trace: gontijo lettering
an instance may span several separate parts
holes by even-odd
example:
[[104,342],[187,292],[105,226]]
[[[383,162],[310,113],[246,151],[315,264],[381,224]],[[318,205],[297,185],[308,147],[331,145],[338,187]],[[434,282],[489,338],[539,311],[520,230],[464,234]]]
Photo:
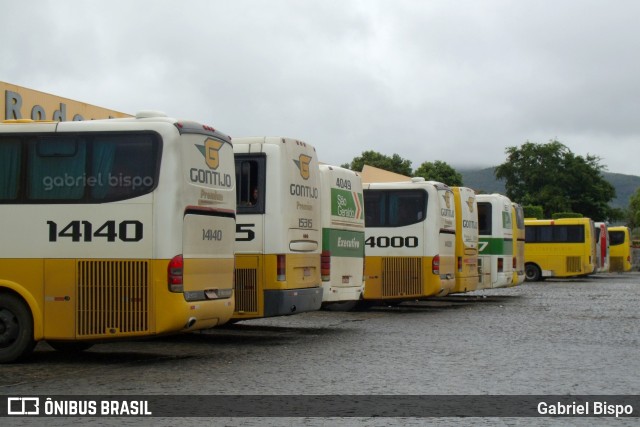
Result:
[[315,199],[318,199],[318,189],[314,187],[307,186],[296,184],[290,184],[290,194],[294,196],[298,196]]

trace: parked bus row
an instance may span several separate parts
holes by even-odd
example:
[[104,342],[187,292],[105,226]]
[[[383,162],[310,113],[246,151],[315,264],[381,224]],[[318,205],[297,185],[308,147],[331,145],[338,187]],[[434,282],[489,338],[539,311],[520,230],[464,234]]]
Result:
[[[83,350],[100,341],[151,336],[209,328],[236,321],[356,305],[399,302],[514,285],[557,271],[541,266],[535,271],[529,258],[531,229],[520,207],[501,194],[476,195],[474,190],[416,178],[398,182],[363,182],[361,174],[339,167],[320,164],[314,146],[295,139],[274,137],[231,138],[208,125],[173,119],[151,111],[128,118],[71,122],[10,120],[0,126],[0,202],[4,214],[0,229],[3,242],[0,258],[0,363],[16,360],[28,355],[38,341],[45,340],[57,350]],[[566,232],[579,239],[580,232],[568,227]],[[575,273],[588,271],[576,260]],[[585,228],[580,238],[587,240],[590,232]]]
[[588,218],[565,218],[552,220],[525,219],[526,237],[526,278],[530,281],[537,281],[549,277],[564,277],[585,276],[593,273],[614,272],[626,272],[631,270],[631,244],[629,227],[624,226],[608,227],[605,223],[595,222]]

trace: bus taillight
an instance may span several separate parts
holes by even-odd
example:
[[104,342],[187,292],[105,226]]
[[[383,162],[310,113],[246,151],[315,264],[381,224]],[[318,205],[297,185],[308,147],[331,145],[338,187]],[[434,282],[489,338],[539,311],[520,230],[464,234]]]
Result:
[[497,261],[497,271],[499,272],[503,272],[504,270],[504,258],[500,257],[499,257]]
[[462,257],[458,257],[457,259],[457,263],[458,271],[461,272],[462,272]]
[[440,273],[439,267],[440,265],[440,259],[439,255],[436,255],[432,260],[432,273],[435,275],[439,275]]
[[513,270],[516,270],[517,268],[517,257],[514,256],[512,259],[512,266]]
[[183,255],[175,255],[170,261],[168,267],[168,284],[170,292],[183,292]]
[[277,255],[277,281],[285,281],[286,279],[286,256],[284,255]]
[[321,277],[322,281],[329,281],[331,272],[331,252],[327,250],[323,250],[321,254]]

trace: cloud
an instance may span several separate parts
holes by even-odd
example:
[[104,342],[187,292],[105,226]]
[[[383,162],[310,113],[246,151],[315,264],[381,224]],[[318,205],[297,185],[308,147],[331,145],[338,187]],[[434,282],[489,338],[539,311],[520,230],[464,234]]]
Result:
[[640,125],[636,117],[639,110],[640,28],[635,21],[640,14],[640,2],[622,0],[611,3],[578,0],[525,2],[501,1],[344,1],[240,0],[232,2],[195,0],[187,2],[117,0],[105,3],[75,1],[30,3],[12,2],[3,8],[8,18],[0,30],[4,46],[0,74],[5,81],[128,113],[149,108],[211,124],[234,136],[279,135],[299,138],[315,145],[323,162],[342,164],[370,149],[411,159],[416,167],[424,161],[442,160],[454,166],[498,164],[505,160],[504,149],[528,141],[544,143],[557,138],[578,155],[597,154],[612,172],[638,173],[629,159],[639,156]]

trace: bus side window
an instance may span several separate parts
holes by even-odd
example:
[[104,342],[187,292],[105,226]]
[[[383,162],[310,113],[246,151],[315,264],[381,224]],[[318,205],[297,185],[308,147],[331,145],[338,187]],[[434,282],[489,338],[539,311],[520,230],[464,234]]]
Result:
[[156,187],[157,171],[157,146],[150,136],[143,135],[120,137],[96,137],[92,145],[92,158],[91,163],[93,180],[91,184],[91,198],[95,200],[114,200],[132,198],[148,193]]
[[0,139],[0,201],[6,201],[15,200],[18,195],[18,183],[20,178],[21,164],[21,148],[20,139],[13,137],[4,137]]
[[83,199],[86,181],[86,142],[72,137],[65,136],[63,137],[47,137],[34,140],[29,144],[28,165],[28,175],[27,198],[33,200],[74,200]]

